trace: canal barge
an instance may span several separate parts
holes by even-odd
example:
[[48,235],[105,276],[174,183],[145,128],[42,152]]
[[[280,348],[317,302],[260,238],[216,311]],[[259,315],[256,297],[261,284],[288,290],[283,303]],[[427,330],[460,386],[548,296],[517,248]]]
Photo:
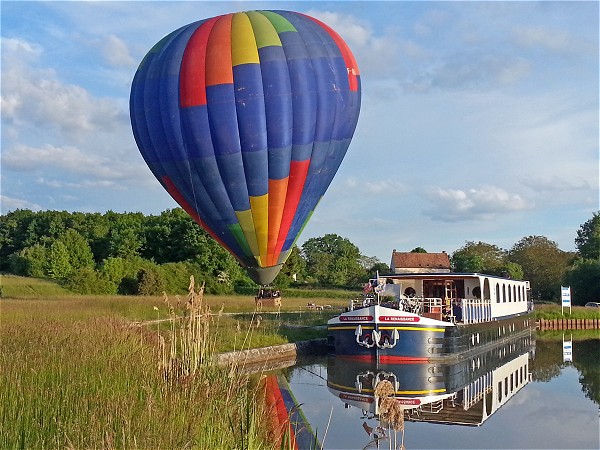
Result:
[[533,304],[529,301],[530,282],[476,273],[404,273],[380,276],[365,285],[363,295],[352,301],[346,311],[328,321],[328,344],[335,355],[348,358],[370,360],[382,362],[422,362],[463,358],[497,344],[530,327],[532,322],[530,312]]

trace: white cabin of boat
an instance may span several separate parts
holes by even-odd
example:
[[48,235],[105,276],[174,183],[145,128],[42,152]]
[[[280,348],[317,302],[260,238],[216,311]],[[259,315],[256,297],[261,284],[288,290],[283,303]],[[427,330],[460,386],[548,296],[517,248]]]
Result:
[[373,300],[381,305],[410,312],[433,319],[456,323],[471,323],[484,322],[525,313],[529,311],[529,281],[516,280],[478,273],[403,273],[380,276],[370,282],[374,292]]

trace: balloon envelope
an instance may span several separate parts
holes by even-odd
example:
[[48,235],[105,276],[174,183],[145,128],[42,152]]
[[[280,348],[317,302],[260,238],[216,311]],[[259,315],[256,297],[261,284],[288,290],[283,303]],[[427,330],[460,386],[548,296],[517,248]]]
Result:
[[360,105],[360,74],[353,55],[338,34],[322,22],[305,15],[286,11],[251,11],[220,16],[187,25],[166,36],[151,49],[139,66],[131,87],[130,110],[133,133],[141,153],[152,172],[169,193],[207,232],[236,257],[258,284],[268,284],[274,279],[307,221],[332,180],[346,152],[357,123]]

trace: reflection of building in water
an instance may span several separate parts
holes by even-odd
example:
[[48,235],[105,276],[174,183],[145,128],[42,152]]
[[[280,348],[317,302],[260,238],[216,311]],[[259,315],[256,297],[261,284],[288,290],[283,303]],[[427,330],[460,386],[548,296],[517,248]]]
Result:
[[[450,363],[392,364],[382,364],[374,361],[362,362],[331,356],[328,362],[328,387],[331,393],[344,402],[347,407],[355,407],[362,411],[363,428],[375,430],[378,426],[384,429],[401,429],[404,421],[415,421],[474,426],[479,426],[526,385],[530,379],[529,370],[529,357],[535,346],[530,333],[523,333],[513,339],[488,348],[477,355]],[[390,416],[390,410],[401,411],[401,417]]]

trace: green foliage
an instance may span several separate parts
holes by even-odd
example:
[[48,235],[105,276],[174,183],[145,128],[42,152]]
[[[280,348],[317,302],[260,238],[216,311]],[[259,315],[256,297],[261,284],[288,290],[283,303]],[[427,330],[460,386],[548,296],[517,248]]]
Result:
[[502,270],[508,274],[510,278],[518,280],[523,280],[524,278],[524,273],[523,269],[519,264],[512,262],[508,262],[503,268],[502,266]]
[[367,270],[368,278],[375,278],[377,275],[378,272],[381,275],[390,273],[390,266],[387,264],[380,262],[378,262],[373,265]]
[[83,268],[94,268],[94,258],[90,247],[86,239],[78,232],[72,229],[68,229],[65,233],[60,236],[58,240],[67,247],[69,263],[74,271]]
[[40,244],[34,244],[10,255],[8,259],[10,263],[8,267],[11,273],[18,275],[40,278],[46,277],[46,265],[48,249]]
[[93,269],[88,267],[84,267],[78,270],[74,270],[66,277],[65,277],[62,283],[67,289],[80,294],[102,294],[113,295],[118,293],[118,285],[111,281],[101,276],[101,274]]
[[110,211],[108,214],[111,225],[108,235],[109,249],[109,255],[115,257],[119,257],[127,259],[131,259],[139,256],[144,244],[144,237],[142,233],[144,216],[141,214],[117,214]]
[[492,273],[496,271],[506,263],[506,255],[504,251],[497,246],[480,241],[476,242],[472,241],[467,241],[464,246],[453,253],[451,259],[452,265],[455,271],[460,272],[469,272]]
[[530,236],[522,239],[512,247],[509,253],[510,260],[518,264],[523,268],[524,278],[531,282],[532,290],[532,299],[559,300],[561,283],[568,268],[573,259],[573,254],[560,250],[556,243],[542,236]]
[[[182,292],[184,270],[206,283],[207,293],[230,293],[239,286],[257,288],[234,258],[203,230],[179,207],[154,216],[145,216],[139,213],[71,213],[64,211],[40,211],[16,210],[0,216],[0,269],[15,274],[64,280],[69,287],[82,283],[81,276],[73,273],[82,270],[94,278],[84,289],[97,287],[98,293],[107,292],[107,286],[117,286],[117,293],[130,294],[137,292],[138,273],[142,268],[156,270],[169,292]],[[555,243],[542,236],[532,236],[521,239],[509,252],[480,241],[469,241],[452,255],[453,270],[461,272],[480,272],[531,280],[534,299],[558,299],[560,285],[566,281],[576,287],[579,299],[593,297],[595,291],[586,286],[596,285],[593,272],[583,263],[570,267],[575,261],[574,254],[559,250]],[[359,249],[347,239],[334,234],[307,240],[301,250],[295,246],[274,283],[281,288],[309,285],[318,286],[356,288],[376,272],[387,273],[390,267],[374,258],[361,255]],[[599,260],[600,211],[580,227],[575,242],[582,260]],[[415,247],[412,252],[426,252],[422,247]]]
[[572,293],[572,300],[574,305],[585,305],[585,303],[593,301],[597,302],[600,301],[600,260],[588,259],[581,259],[576,261],[572,267],[565,273],[564,285],[571,287]]
[[60,240],[56,240],[51,244],[47,257],[47,266],[46,270],[49,277],[53,279],[62,279],[67,277],[73,269],[73,267],[70,262],[70,256],[68,247]]
[[422,247],[417,247],[410,251],[412,252],[409,253],[427,253],[427,251]]
[[585,259],[591,259],[600,260],[600,211],[594,213],[592,218],[584,223],[577,232],[577,236],[575,240],[576,246],[581,257]]
[[323,237],[308,239],[302,246],[302,253],[306,261],[307,272],[310,273],[316,282],[322,285],[329,286],[355,286],[359,284],[361,280],[365,278],[366,273],[359,263],[361,256],[359,249],[347,239],[334,234],[328,234]]
[[487,273],[484,265],[483,258],[478,255],[467,255],[458,253],[454,253],[452,257],[452,264],[454,271],[462,273]]
[[156,267],[148,267],[146,268],[140,269],[137,275],[137,280],[136,293],[139,295],[159,295],[166,290],[166,284],[160,270]]
[[302,257],[300,249],[294,244],[286,262],[274,281],[274,285],[283,288],[287,288],[295,283],[305,279],[306,275],[306,262]]

